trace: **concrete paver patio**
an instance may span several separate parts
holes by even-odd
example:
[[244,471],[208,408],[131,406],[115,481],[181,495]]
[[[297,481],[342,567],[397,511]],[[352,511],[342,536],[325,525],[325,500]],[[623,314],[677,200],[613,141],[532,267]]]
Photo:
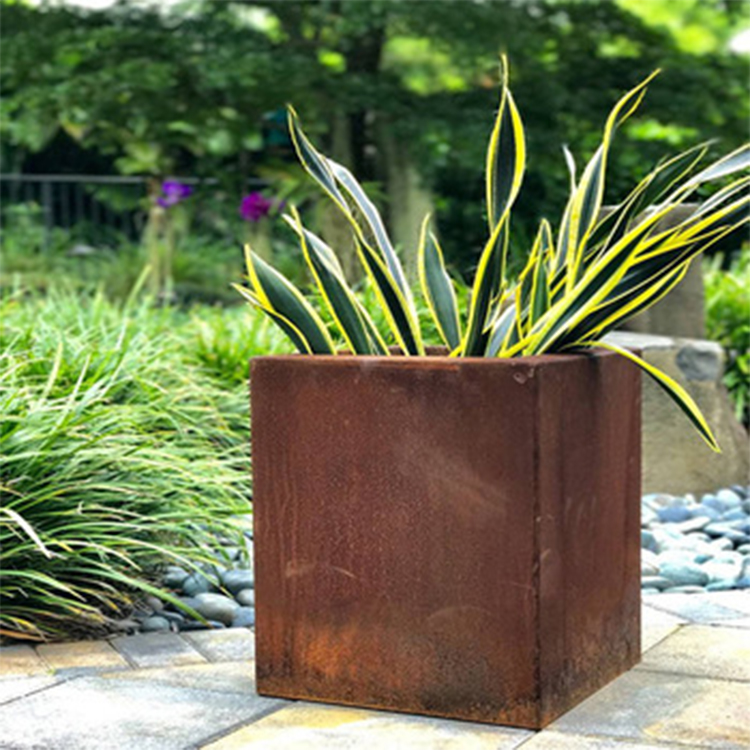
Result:
[[352,750],[356,748],[414,750],[589,750],[654,750],[669,748],[750,748],[750,591],[704,594],[661,594],[643,598],[643,662],[540,732],[261,697],[254,691],[252,633],[243,629],[129,636],[106,641],[33,646],[11,646],[0,649],[0,746],[5,750],[85,750],[112,747],[125,750]]

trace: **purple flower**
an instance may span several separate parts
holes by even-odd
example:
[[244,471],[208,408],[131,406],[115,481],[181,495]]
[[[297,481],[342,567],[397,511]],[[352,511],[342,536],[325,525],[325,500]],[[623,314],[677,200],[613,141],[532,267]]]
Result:
[[194,191],[193,187],[175,180],[167,180],[162,183],[162,189],[163,195],[157,198],[157,204],[164,208],[168,208],[177,204],[191,196]]
[[266,198],[259,192],[252,192],[242,198],[239,211],[243,220],[256,223],[269,214],[270,210],[274,207],[274,201]]

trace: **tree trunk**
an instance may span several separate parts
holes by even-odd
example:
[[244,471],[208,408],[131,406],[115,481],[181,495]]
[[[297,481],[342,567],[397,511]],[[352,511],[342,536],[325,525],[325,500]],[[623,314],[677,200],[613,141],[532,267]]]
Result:
[[389,223],[394,244],[400,249],[400,255],[407,276],[411,282],[416,278],[416,265],[417,249],[422,222],[428,213],[434,213],[434,201],[431,192],[422,179],[408,152],[408,146],[394,137],[390,128],[384,123],[379,132],[382,154],[386,169],[386,188],[389,210]]

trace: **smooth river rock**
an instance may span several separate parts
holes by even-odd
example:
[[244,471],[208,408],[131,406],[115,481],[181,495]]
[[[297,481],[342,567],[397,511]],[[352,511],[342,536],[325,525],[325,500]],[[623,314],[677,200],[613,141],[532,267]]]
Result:
[[205,592],[197,595],[195,598],[197,600],[196,611],[210,621],[217,621],[227,626],[231,625],[236,611],[241,607],[237,602],[230,598],[221,594]]

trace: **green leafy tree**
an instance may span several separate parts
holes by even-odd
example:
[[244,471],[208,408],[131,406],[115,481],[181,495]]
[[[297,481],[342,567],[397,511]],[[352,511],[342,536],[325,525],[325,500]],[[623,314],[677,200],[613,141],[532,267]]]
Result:
[[[379,183],[382,209],[404,251],[412,250],[425,201],[434,201],[441,210],[440,230],[448,263],[471,276],[484,240],[479,234],[482,146],[492,126],[491,111],[497,107],[498,52],[506,52],[514,65],[513,87],[532,139],[523,208],[515,217],[511,260],[529,248],[542,206],[563,209],[569,182],[559,144],[567,144],[581,164],[590,156],[606,114],[606,103],[657,67],[664,69],[659,84],[649,95],[648,117],[633,119],[618,136],[617,156],[610,166],[611,195],[617,195],[662,154],[714,137],[721,141],[716,152],[730,150],[746,137],[748,60],[727,51],[727,41],[743,21],[734,3],[721,0],[680,0],[679,8],[669,12],[668,3],[636,0],[507,0],[448,2],[386,2],[196,0],[171,10],[137,7],[125,0],[106,12],[67,8],[32,8],[6,1],[3,6],[3,139],[6,144],[38,151],[60,128],[84,146],[110,155],[119,171],[154,175],[154,192],[162,175],[184,172],[220,177],[237,192],[242,180],[273,162],[291,163],[291,151],[276,114],[292,101],[322,147],[366,181]],[[704,30],[702,43],[690,46],[696,27]],[[425,200],[410,208],[414,194]]]

